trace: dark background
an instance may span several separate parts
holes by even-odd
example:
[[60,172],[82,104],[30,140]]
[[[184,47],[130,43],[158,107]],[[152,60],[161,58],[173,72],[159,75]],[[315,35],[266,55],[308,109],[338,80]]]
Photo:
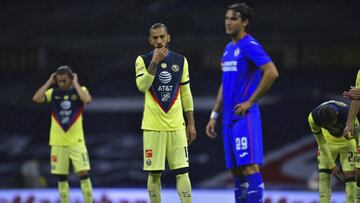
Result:
[[[195,187],[211,187],[203,183],[225,171],[221,137],[214,141],[207,138],[204,131],[221,78],[220,59],[224,46],[230,39],[224,32],[224,17],[226,6],[235,2],[210,0],[204,1],[177,0],[149,1],[97,1],[93,0],[67,1],[0,1],[0,154],[0,188],[25,187],[21,168],[27,160],[38,160],[40,172],[46,179],[48,187],[56,187],[56,178],[49,174],[49,157],[48,136],[50,119],[48,107],[32,103],[31,98],[36,91],[60,65],[68,64],[79,76],[80,83],[87,86],[95,101],[85,113],[84,124],[92,167],[91,175],[94,187],[144,187],[146,183],[146,173],[142,172],[142,140],[140,127],[142,108],[142,94],[136,89],[134,67],[136,57],[151,50],[147,40],[149,27],[158,21],[167,24],[172,40],[169,48],[186,56],[190,66],[191,87],[195,102],[198,139],[190,148],[192,182]],[[360,63],[360,2],[356,0],[300,0],[282,0],[274,1],[259,0],[246,2],[253,8],[254,20],[250,27],[250,33],[264,46],[279,70],[280,76],[261,103],[264,133],[264,143],[265,153],[279,149],[309,135],[307,115],[315,106],[329,99],[341,99],[341,93],[354,83]],[[164,172],[163,186],[174,186],[174,179],[170,172]],[[71,184],[78,185],[78,178],[70,176]],[[301,180],[297,187],[306,188],[306,180]],[[140,102],[134,109],[129,108],[132,102]]]

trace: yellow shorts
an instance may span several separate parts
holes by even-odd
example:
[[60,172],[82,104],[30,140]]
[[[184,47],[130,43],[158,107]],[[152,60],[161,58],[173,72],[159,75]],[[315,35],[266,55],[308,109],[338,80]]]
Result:
[[157,171],[165,169],[165,160],[167,160],[168,165],[171,171],[172,170],[181,168],[185,168],[189,166],[188,147],[187,138],[185,129],[174,131],[149,131],[145,130],[143,133],[143,148],[144,164],[143,169],[146,171]]
[[[333,144],[328,143],[327,145],[329,149],[331,156],[331,157],[335,162],[338,157],[340,162],[342,170],[345,171],[353,171],[355,170],[356,150],[356,143],[354,139],[352,141],[347,143],[346,145],[344,144],[341,145]],[[318,168],[321,169],[330,169],[330,167],[326,161],[323,154],[319,152],[318,159]]]
[[69,169],[70,159],[71,161],[73,166],[73,170],[76,174],[77,173],[81,171],[88,171],[90,170],[90,166],[88,154],[87,149],[85,145],[78,145],[74,146],[51,146],[51,173],[54,174],[69,174]]

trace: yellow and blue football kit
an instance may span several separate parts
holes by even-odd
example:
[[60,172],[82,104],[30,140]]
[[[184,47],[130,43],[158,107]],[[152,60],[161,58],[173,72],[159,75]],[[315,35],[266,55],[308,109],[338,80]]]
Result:
[[[309,114],[308,119],[311,131],[314,135],[318,144],[318,156],[319,182],[320,203],[330,203],[331,199],[331,185],[330,180],[332,169],[336,166],[335,162],[338,158],[343,172],[352,172],[355,170],[356,148],[356,140],[352,139],[348,140],[341,136],[345,127],[349,106],[342,102],[332,100],[323,103],[318,106]],[[334,128],[326,129],[319,115],[320,109],[325,106],[328,106],[337,110],[337,120]],[[349,178],[345,179],[346,187],[346,203],[354,202],[355,196],[355,180],[354,176]],[[355,129],[357,129],[359,125],[358,119],[354,119],[353,124]]]
[[188,147],[185,128],[185,123],[183,115],[183,111],[193,111],[193,103],[190,88],[190,84],[188,65],[187,61],[185,57],[176,53],[169,51],[167,56],[158,65],[157,70],[154,76],[148,73],[147,70],[152,58],[152,52],[137,57],[135,66],[136,76],[136,83],[139,90],[145,94],[144,110],[142,122],[144,151],[144,170],[149,171],[165,170],[165,160],[167,159],[170,169],[188,168]]
[[[90,167],[87,149],[85,143],[82,120],[82,116],[84,105],[79,96],[75,88],[70,89],[65,91],[58,88],[50,88],[45,93],[45,101],[50,104],[51,112],[51,116],[50,139],[49,144],[51,147],[51,173],[56,174],[69,174],[69,161],[70,159],[74,167],[74,172],[85,171],[90,170]],[[81,87],[84,91],[88,92],[87,87]]]

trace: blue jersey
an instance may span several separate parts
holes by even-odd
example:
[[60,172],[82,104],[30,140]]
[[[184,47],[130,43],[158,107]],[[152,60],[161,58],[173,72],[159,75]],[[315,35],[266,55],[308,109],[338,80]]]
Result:
[[[223,75],[222,73],[223,95],[223,120],[224,124],[228,124],[239,119],[239,116],[234,115],[234,105],[247,101],[256,89],[260,82],[262,73],[259,67],[272,61],[270,58],[265,52],[260,44],[250,35],[246,35],[235,44],[231,42],[227,44],[222,57],[222,67]],[[256,102],[248,111],[251,112],[258,109]]]

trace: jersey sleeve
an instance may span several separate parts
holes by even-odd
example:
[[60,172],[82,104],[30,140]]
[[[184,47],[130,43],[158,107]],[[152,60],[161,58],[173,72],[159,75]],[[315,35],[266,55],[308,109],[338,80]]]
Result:
[[328,162],[328,165],[330,168],[331,169],[335,167],[335,162],[331,157],[330,151],[328,147],[325,139],[321,129],[314,121],[312,115],[312,113],[310,113],[308,117],[308,121],[312,132],[315,137],[320,153],[323,154],[326,160],[324,161]]
[[89,94],[89,92],[86,86],[82,86],[81,89],[87,93]]
[[192,94],[190,88],[190,81],[188,63],[185,57],[184,59],[184,63],[183,72],[181,80],[180,89],[181,98],[183,109],[185,112],[194,110],[193,103],[193,99]]
[[360,69],[359,69],[357,74],[356,81],[356,82],[355,86],[358,88],[360,88]]
[[45,97],[45,101],[46,103],[50,103],[51,101],[53,90],[53,88],[51,88],[47,90],[44,95]]
[[242,48],[242,51],[244,51],[245,56],[250,59],[253,63],[255,63],[257,67],[261,67],[263,65],[272,61],[271,59],[264,50],[262,46],[260,44],[253,40],[251,40],[247,45]]
[[135,64],[136,84],[138,89],[142,92],[144,92],[144,93],[150,88],[155,77],[155,76],[152,75],[148,73],[146,68],[145,63],[142,57],[140,56],[138,56],[135,63]]

